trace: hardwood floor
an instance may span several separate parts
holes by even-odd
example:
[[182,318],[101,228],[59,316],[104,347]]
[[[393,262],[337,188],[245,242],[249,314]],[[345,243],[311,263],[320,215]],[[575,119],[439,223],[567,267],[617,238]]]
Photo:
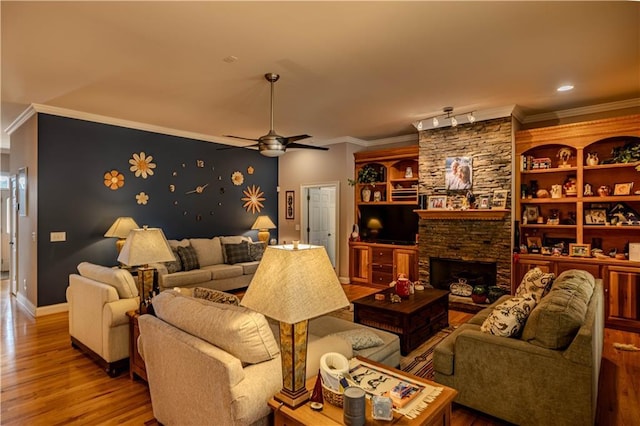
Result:
[[[112,379],[87,357],[70,346],[66,313],[50,315],[34,319],[23,310],[8,293],[8,281],[2,282],[1,294],[2,330],[0,421],[1,425],[47,425],[80,424],[86,425],[113,424],[141,425],[154,423],[148,388],[142,381],[130,381],[128,373]],[[621,351],[612,347],[614,342],[627,343],[640,347],[640,334],[606,329],[598,407],[598,425],[627,426],[640,425],[640,352]],[[452,417],[452,426],[476,426],[502,425],[506,423],[461,406],[455,405]],[[372,289],[347,284],[344,289],[350,300],[370,294]],[[472,314],[450,311],[450,323],[454,325],[464,323]]]

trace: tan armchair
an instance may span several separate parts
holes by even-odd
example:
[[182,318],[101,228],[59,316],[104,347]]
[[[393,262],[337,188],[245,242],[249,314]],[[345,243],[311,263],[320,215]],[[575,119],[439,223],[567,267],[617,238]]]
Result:
[[126,312],[137,309],[139,305],[138,291],[133,278],[129,272],[122,269],[105,267],[84,262],[78,265],[79,274],[70,274],[69,279],[69,286],[66,291],[66,296],[69,306],[69,330],[72,346],[81,350],[97,362],[112,378],[128,368],[129,346],[129,322]]

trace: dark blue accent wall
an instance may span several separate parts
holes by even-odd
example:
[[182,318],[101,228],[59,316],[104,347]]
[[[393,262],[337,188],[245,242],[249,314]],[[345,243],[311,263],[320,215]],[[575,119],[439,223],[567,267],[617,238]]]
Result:
[[[117,265],[115,240],[102,236],[118,216],[132,216],[140,226],[161,227],[169,239],[201,237],[209,238],[219,235],[249,235],[255,240],[258,232],[249,230],[257,216],[265,213],[277,224],[277,193],[278,159],[263,157],[256,151],[241,149],[218,150],[224,145],[51,115],[38,114],[38,307],[66,302],[65,291],[68,284],[68,274],[76,272],[77,264],[84,261],[105,265]],[[142,152],[152,156],[156,167],[148,178],[136,177],[130,170],[129,159]],[[254,185],[264,192],[261,211],[254,213],[243,208],[243,191]],[[104,174],[115,169],[124,175],[124,187],[112,191],[104,185]],[[49,242],[50,232],[66,232],[66,242]],[[239,187],[232,183],[231,176],[236,170],[244,174],[244,182]],[[147,205],[138,204],[135,196],[142,192],[150,196]],[[185,192],[208,184],[201,194]],[[204,167],[196,167],[199,160],[204,161]],[[170,192],[170,185],[175,185],[175,192]],[[248,173],[248,167],[253,167],[253,174]]]

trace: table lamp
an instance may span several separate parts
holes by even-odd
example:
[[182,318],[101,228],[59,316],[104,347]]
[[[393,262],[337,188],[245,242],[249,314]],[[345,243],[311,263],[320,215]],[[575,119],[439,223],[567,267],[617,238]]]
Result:
[[140,228],[133,218],[129,217],[118,217],[104,235],[104,237],[118,238],[116,244],[117,252],[120,253],[127,237],[132,229]]
[[308,328],[309,319],[346,307],[349,303],[326,252],[324,247],[300,244],[296,250],[291,245],[283,246],[268,246],[253,278],[240,304],[263,314],[279,322],[283,383],[283,389],[275,395],[275,399],[294,409],[309,400],[309,393],[305,387]]
[[140,296],[140,313],[144,313],[146,309],[145,297],[153,290],[153,286],[154,268],[149,268],[148,263],[172,261],[176,260],[164,234],[162,230],[158,228],[149,228],[145,226],[141,229],[132,229],[127,237],[124,245],[118,257],[118,261],[128,266],[137,266],[137,277]]
[[258,235],[258,239],[268,244],[270,236],[269,229],[275,229],[276,226],[267,215],[258,216],[256,220],[250,229],[256,230],[255,229],[259,230]]

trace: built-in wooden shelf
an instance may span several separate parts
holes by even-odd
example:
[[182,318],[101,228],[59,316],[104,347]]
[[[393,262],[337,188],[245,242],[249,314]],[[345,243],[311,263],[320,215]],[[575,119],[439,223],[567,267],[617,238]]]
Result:
[[494,221],[503,220],[510,210],[506,209],[479,209],[457,210],[418,210],[413,211],[418,214],[421,219],[432,220],[483,220]]

